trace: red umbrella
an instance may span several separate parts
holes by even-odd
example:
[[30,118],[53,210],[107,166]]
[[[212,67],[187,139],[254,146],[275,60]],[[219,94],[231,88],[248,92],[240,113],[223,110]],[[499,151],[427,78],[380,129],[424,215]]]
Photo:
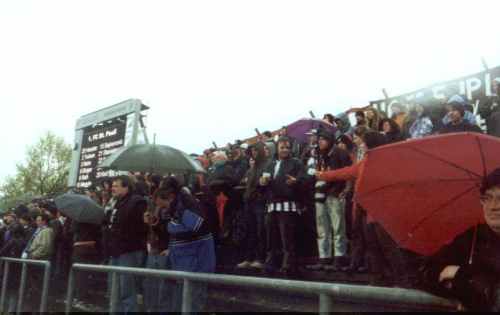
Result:
[[500,138],[474,133],[456,133],[429,137],[383,146],[369,152],[357,195],[357,200],[375,220],[380,223],[400,246],[424,255],[431,255],[448,242],[471,226],[484,221],[479,199],[479,187],[484,176],[493,170],[500,167]]

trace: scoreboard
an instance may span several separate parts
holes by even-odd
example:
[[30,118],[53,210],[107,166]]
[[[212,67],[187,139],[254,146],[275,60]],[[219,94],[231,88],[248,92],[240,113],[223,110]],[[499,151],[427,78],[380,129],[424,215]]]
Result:
[[143,116],[140,112],[150,109],[137,99],[130,99],[123,102],[113,105],[83,116],[77,120],[75,131],[75,143],[72,155],[72,159],[68,181],[68,187],[88,188],[97,184],[98,180],[103,177],[111,177],[124,172],[108,170],[99,169],[98,165],[121,147],[132,145],[142,142],[139,136],[143,135],[144,142],[148,142],[144,124],[142,120]]
[[82,188],[88,188],[99,178],[115,175],[115,171],[109,170],[105,171],[97,169],[97,165],[125,144],[126,116],[125,116],[94,127],[88,127],[84,130],[81,148],[79,169],[77,182],[76,186]]

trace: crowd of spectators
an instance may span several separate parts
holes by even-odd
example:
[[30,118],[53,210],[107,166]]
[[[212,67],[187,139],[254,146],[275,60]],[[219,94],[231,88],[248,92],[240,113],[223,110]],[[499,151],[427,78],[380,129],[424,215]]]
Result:
[[[105,219],[101,226],[75,222],[65,216],[51,200],[40,200],[5,213],[0,231],[0,256],[19,257],[52,261],[54,268],[53,281],[66,281],[71,263],[75,262],[214,273],[217,265],[234,263],[234,268],[262,270],[265,274],[295,277],[303,270],[360,273],[371,272],[380,276],[371,284],[411,286],[407,271],[412,255],[399,248],[376,222],[370,222],[363,208],[353,202],[356,186],[356,166],[363,162],[367,150],[386,144],[450,132],[482,132],[470,108],[462,97],[455,95],[448,100],[445,112],[437,118],[424,106],[417,104],[408,109],[400,103],[392,104],[390,117],[372,107],[353,109],[339,115],[324,114],[323,121],[336,127],[335,135],[321,128],[311,131],[309,143],[300,143],[287,135],[285,126],[274,136],[269,132],[262,133],[254,145],[238,141],[223,148],[206,149],[201,155],[192,155],[206,170],[206,174],[194,174],[182,176],[134,173],[102,180],[85,193],[104,208]],[[148,278],[142,279],[129,275],[121,275],[119,296],[121,311],[137,311],[137,294],[143,294],[146,311],[160,311],[169,307],[180,310],[180,287],[175,283]],[[87,300],[93,275],[80,271],[77,281],[77,300]],[[206,288],[199,284],[196,288],[195,309],[203,307]],[[15,306],[18,277],[11,277],[9,306]],[[356,123],[352,126],[348,118],[349,113],[355,113]],[[323,172],[340,169],[333,178]],[[313,235],[309,240],[303,233]]]

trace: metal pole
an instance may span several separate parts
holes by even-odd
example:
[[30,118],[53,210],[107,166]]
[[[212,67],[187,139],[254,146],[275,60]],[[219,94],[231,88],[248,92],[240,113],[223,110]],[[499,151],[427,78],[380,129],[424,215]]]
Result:
[[116,272],[112,272],[111,290],[110,303],[110,313],[113,314],[117,312],[118,299],[119,287],[119,274]]
[[330,295],[326,294],[320,294],[319,297],[319,312],[320,314],[331,313],[333,312],[333,299]]
[[25,288],[27,273],[27,265],[26,263],[22,263],[22,267],[21,280],[19,291],[17,309],[17,314],[20,314],[22,311],[23,299]]
[[139,131],[139,127],[140,121],[139,123],[141,112],[141,106],[140,102],[134,106],[136,106],[136,108],[134,114],[134,118],[132,136],[131,143],[129,144],[133,145],[137,144],[138,140]]
[[186,279],[184,279],[183,284],[182,305],[182,313],[191,313],[192,309],[192,282]]
[[4,270],[3,275],[2,288],[0,300],[0,309],[3,313],[5,309],[4,308],[5,300],[6,296],[7,284],[9,272],[9,263],[8,261],[4,261]]
[[71,267],[69,275],[67,291],[66,304],[66,311],[65,309],[66,314],[69,314],[71,311],[73,297],[74,285],[75,269]]
[[42,292],[40,309],[40,313],[42,313],[46,312],[47,304],[48,292],[50,276],[50,271],[51,265],[49,261],[45,265],[44,272],[43,285]]

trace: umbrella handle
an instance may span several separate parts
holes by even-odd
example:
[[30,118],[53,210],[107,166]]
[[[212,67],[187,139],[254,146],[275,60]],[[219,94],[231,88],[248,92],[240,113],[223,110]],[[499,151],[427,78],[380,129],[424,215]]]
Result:
[[474,252],[475,251],[475,247],[477,239],[478,225],[476,225],[474,232],[473,239],[471,247],[471,251],[470,252],[468,264],[471,265],[472,265]]

